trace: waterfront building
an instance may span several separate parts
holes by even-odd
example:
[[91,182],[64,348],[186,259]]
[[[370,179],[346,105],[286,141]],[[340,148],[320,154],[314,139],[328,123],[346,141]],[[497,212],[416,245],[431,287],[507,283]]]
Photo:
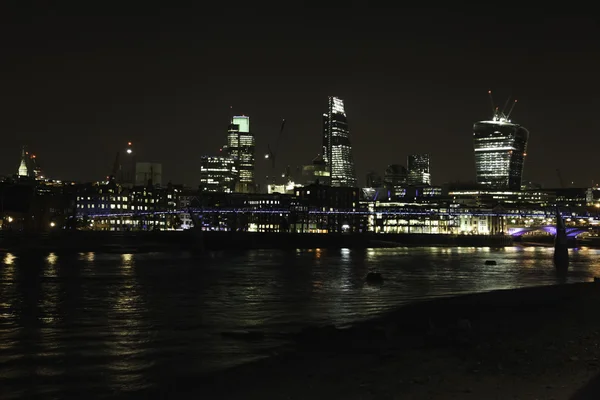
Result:
[[357,187],[357,182],[350,138],[350,134],[343,100],[334,96],[329,97],[328,111],[323,114],[323,140],[322,144],[323,150],[322,154],[330,175],[330,185],[336,187]]
[[507,190],[520,190],[521,186],[529,133],[524,127],[514,123],[509,119],[510,113],[506,115],[496,109],[491,120],[476,122],[473,127],[473,134],[476,174],[476,182],[480,185],[489,188]]
[[413,185],[431,185],[430,164],[430,154],[412,154],[407,157],[407,162],[408,174],[407,178],[408,184]]
[[295,189],[299,207],[295,211],[294,228],[297,233],[339,233],[362,232],[366,230],[366,216],[354,213],[361,209],[360,200],[360,189],[352,187],[336,187],[314,184]]
[[170,184],[164,187],[142,186],[125,187],[119,184],[114,180],[90,183],[76,186],[76,213],[78,220],[83,222],[83,228],[95,230],[122,231],[131,231],[168,230],[179,229],[181,224],[180,218],[176,212],[179,205],[179,196],[183,188],[179,186]]

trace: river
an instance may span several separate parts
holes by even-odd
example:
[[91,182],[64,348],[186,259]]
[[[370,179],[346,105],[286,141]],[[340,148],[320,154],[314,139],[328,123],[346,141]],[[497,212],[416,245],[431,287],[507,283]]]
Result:
[[[279,334],[296,331],[308,325],[333,324],[341,326],[372,317],[406,303],[442,296],[558,283],[552,264],[552,249],[544,247],[468,248],[432,247],[407,247],[394,249],[338,250],[257,251],[212,253],[198,257],[187,253],[113,254],[84,253],[68,255],[0,254],[0,380],[2,399],[25,398],[59,399],[118,395],[172,383],[179,377],[189,377],[266,356],[283,343]],[[572,249],[569,282],[589,281],[600,274],[600,249]],[[382,287],[364,286],[364,276],[371,270],[381,272],[386,280]],[[222,333],[256,330],[265,334],[264,340],[242,340]],[[497,265],[486,265],[485,260],[495,260]]]

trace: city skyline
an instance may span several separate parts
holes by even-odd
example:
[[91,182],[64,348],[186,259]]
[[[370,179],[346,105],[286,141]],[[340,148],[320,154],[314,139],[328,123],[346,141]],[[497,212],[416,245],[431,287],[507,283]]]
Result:
[[[492,13],[483,5],[467,9],[340,9],[336,37],[326,44],[322,39],[332,22],[302,3],[293,14],[271,9],[268,15],[259,7],[239,9],[246,17],[231,27],[218,23],[230,9],[209,15],[198,10],[146,9],[141,17],[137,9],[123,7],[121,18],[106,10],[57,6],[53,14],[31,17],[32,11],[19,7],[4,13],[9,22],[1,27],[6,61],[0,66],[3,145],[0,149],[0,172],[12,175],[22,143],[35,150],[47,174],[80,181],[97,179],[110,171],[115,151],[130,140],[136,143],[138,153],[163,164],[164,179],[195,185],[198,179],[199,155],[215,153],[223,143],[221,133],[230,111],[252,116],[258,154],[262,154],[277,135],[282,117],[287,120],[285,142],[280,145],[279,161],[304,166],[315,157],[321,142],[323,99],[334,93],[344,99],[350,117],[357,176],[362,185],[368,170],[384,171],[387,165],[401,163],[409,154],[430,153],[435,183],[473,180],[472,123],[489,116],[486,93],[491,89],[500,97],[517,96],[518,100],[513,119],[530,130],[532,136],[524,178],[550,187],[560,185],[554,170],[561,169],[565,181],[588,187],[598,176],[592,165],[599,142],[599,121],[593,117],[598,107],[595,72],[598,68],[597,27],[592,18],[564,10],[523,8]],[[269,163],[257,156],[256,177],[265,177]],[[584,144],[575,152],[565,152],[565,138]]]

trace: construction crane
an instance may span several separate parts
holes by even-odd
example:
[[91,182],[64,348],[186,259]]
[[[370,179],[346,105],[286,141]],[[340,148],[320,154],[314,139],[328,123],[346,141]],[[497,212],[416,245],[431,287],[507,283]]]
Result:
[[272,173],[273,179],[275,176],[276,158],[280,141],[283,134],[284,129],[286,120],[282,118],[282,120],[279,133],[277,139],[275,143],[275,147],[273,148],[272,149],[270,145],[268,145],[268,151],[265,155],[265,159],[271,159]]
[[489,89],[488,93],[490,101],[492,108],[492,114],[494,119],[499,119],[506,122],[510,122],[510,116],[512,113],[517,102],[517,99],[515,99],[507,114],[505,111],[507,108],[510,101],[510,95],[507,99],[501,111],[500,111],[498,106],[496,106],[492,95],[492,91]]

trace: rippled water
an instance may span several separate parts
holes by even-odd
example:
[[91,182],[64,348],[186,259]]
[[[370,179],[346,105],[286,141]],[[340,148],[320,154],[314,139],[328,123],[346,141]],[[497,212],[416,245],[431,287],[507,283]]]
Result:
[[[538,247],[482,248],[451,248],[433,247],[360,250],[320,250],[287,252],[267,250],[238,253],[213,253],[199,258],[186,254],[103,255],[90,253],[70,255],[0,255],[0,398],[80,398],[89,394],[109,396],[141,389],[173,384],[177,379],[232,365],[268,354],[271,348],[281,343],[276,333],[294,331],[310,324],[347,324],[373,316],[407,302],[462,293],[556,283],[551,248]],[[600,274],[600,250],[580,249],[571,251],[571,271],[569,281],[589,281]],[[267,334],[267,339],[255,342],[238,340],[221,333],[241,330],[258,330]],[[386,280],[382,288],[365,287],[362,279],[371,268],[381,272]],[[485,260],[496,260],[498,265],[485,265]]]

